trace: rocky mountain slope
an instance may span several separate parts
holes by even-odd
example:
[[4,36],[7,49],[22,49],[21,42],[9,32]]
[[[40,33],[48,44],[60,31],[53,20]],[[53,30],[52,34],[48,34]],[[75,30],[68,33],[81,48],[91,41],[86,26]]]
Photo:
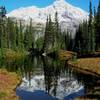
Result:
[[49,6],[48,6],[44,8],[39,8],[35,6],[27,7],[23,8],[25,7],[22,7],[18,9],[16,9],[7,14],[8,17],[11,17],[19,19],[17,20],[21,19],[25,21],[27,23],[29,23],[29,19],[32,18],[35,25],[37,25],[37,24],[42,26],[44,25],[45,27],[45,23],[48,15],[51,14],[52,20],[54,20],[55,14],[55,12],[58,12],[58,16],[59,22],[61,26],[62,29],[64,30],[68,30],[75,33],[75,31],[79,24],[80,23],[84,20],[87,20],[88,18],[88,13],[81,9],[77,7],[75,7],[71,5],[64,0],[55,0],[54,3]]

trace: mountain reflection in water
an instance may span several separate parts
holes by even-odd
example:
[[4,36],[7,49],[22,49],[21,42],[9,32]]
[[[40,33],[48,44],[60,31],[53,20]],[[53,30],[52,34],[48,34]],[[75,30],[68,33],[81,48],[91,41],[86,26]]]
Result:
[[[67,61],[61,61],[58,59],[52,59],[48,57],[44,57],[38,56],[37,57],[27,56],[27,57],[16,60],[15,58],[14,60],[8,59],[0,59],[0,68],[4,68],[11,72],[15,72],[19,74],[22,78],[22,80],[21,84],[17,87],[16,92],[17,96],[19,96],[20,100],[60,100],[58,99],[65,100],[73,100],[77,97],[79,96],[86,95],[91,92],[93,91],[94,94],[94,91],[95,87],[98,88],[100,88],[100,85],[97,83],[100,79],[98,77],[90,75],[91,74],[81,73],[81,72],[74,69],[67,64]],[[97,98],[99,100],[97,95],[94,95],[96,99]],[[100,90],[96,88],[97,92]]]
[[[79,94],[80,95],[78,92],[82,90],[84,90],[84,85],[83,87],[82,82],[78,82],[77,78],[76,77],[75,72],[73,72],[73,70],[68,67],[67,68],[67,63],[66,61],[62,61],[62,62],[56,59],[57,60],[52,59],[48,57],[40,58],[42,57],[34,57],[31,59],[31,63],[27,64],[27,59],[25,62],[23,67],[26,68],[27,65],[27,68],[30,68],[30,70],[25,70],[28,72],[23,71],[23,75],[22,82],[17,88],[16,93],[21,99],[22,100],[41,100],[41,98],[46,98],[42,100],[54,100],[58,99],[62,100],[69,95],[73,94],[73,95],[69,97],[71,98],[72,96],[72,99],[74,94],[75,97],[74,98]],[[75,96],[75,94],[76,93],[78,94]],[[83,91],[82,94],[83,96]],[[31,99],[26,99],[29,98]]]

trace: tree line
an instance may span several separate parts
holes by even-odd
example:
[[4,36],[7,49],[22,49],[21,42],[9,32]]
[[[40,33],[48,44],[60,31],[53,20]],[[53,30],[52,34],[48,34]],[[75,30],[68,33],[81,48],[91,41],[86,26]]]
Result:
[[[7,18],[6,15],[6,11],[5,7],[1,7],[0,10],[0,49],[10,49],[16,51],[28,51],[28,49],[34,47],[34,34],[32,34],[36,31],[35,30],[33,26],[32,19],[30,19],[30,23],[28,25],[24,25],[22,20],[18,21],[16,19],[16,21],[12,18]],[[38,45],[37,42],[36,40],[36,45]]]
[[60,26],[58,20],[57,12],[55,15],[55,22],[52,22],[50,14],[49,17],[47,19],[45,33],[44,44],[44,48],[45,52],[47,49],[47,52],[52,49],[54,51],[62,49],[73,51],[78,53],[78,55],[83,55],[94,54],[95,52],[100,50],[100,0],[99,3],[97,11],[94,6],[94,11],[92,8],[92,3],[90,0],[89,12],[89,16],[88,20],[84,21],[81,23],[80,24],[78,29],[76,30],[76,34],[74,39],[72,38],[71,33],[67,31],[63,32],[61,31]]
[[[34,29],[32,19],[30,19],[30,23],[29,25],[25,25],[24,26],[23,21],[19,20],[21,21],[15,21],[15,20],[11,18],[7,18],[6,15],[6,11],[5,7],[2,7],[2,9],[0,13],[0,48],[3,49],[5,48],[14,50],[15,51],[26,51],[30,49],[31,48],[35,48],[43,52],[54,51],[56,51],[60,49],[67,49],[69,45],[66,45],[70,43],[70,38],[69,33],[63,32],[62,34],[61,30],[58,20],[58,15],[56,12],[55,17],[55,21],[53,22],[51,18],[51,15],[48,16],[47,19],[45,30],[44,36],[39,38],[36,41],[35,39],[36,37],[34,36],[35,32],[35,27]],[[69,42],[67,42],[68,40]]]
[[31,47],[32,43],[34,42],[32,36],[33,30],[31,21],[30,20],[30,25],[25,27],[24,28],[23,24],[21,20],[18,24],[17,20],[15,23],[11,18],[0,18],[0,47],[1,49],[6,48],[11,49],[16,51],[19,50],[23,51],[25,48],[26,50]]
[[45,53],[51,52],[54,51],[59,51],[61,49],[67,50],[71,50],[71,46],[72,38],[71,33],[67,31],[63,31],[62,32],[61,27],[58,20],[58,14],[56,11],[55,16],[55,21],[52,21],[51,16],[50,14],[47,18],[45,30],[44,39],[43,49]]
[[35,34],[34,36],[35,30],[35,28],[34,30],[32,19],[30,19],[30,24],[28,25],[24,25],[22,21],[15,21],[11,18],[8,18],[4,15],[6,15],[6,11],[5,7],[0,8],[0,48],[2,49],[6,48],[11,49],[15,51],[26,51],[30,49],[31,48],[35,48],[43,52],[47,53],[55,51],[59,51],[61,49],[73,51],[77,52],[79,55],[92,54],[96,51],[100,50],[100,13],[100,1],[98,7],[97,11],[94,7],[94,12],[92,8],[92,4],[90,1],[89,14],[89,19],[86,21],[82,21],[84,22],[80,24],[78,30],[77,28],[75,38],[72,38],[72,34],[68,31],[62,31],[58,19],[58,14],[56,11],[55,16],[55,21],[52,21],[51,15],[48,15],[47,18],[46,25],[45,29],[44,36],[39,38],[36,40],[35,39]]
[[[99,3],[98,8],[96,12],[95,6],[93,11],[92,6],[92,4],[90,0],[89,13],[89,19],[86,21],[85,21],[79,25],[79,27],[76,32],[75,40],[74,51],[79,53],[81,55],[92,54],[96,52],[94,51],[99,51],[100,49],[100,0]],[[94,14],[93,12],[94,10]]]

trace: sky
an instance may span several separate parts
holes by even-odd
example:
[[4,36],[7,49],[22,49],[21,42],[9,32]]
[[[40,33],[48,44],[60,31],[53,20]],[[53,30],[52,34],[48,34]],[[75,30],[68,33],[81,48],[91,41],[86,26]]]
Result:
[[[7,12],[9,12],[15,9],[22,7],[26,7],[36,5],[34,6],[41,7],[39,8],[45,7],[53,3],[55,0],[0,0],[0,6],[5,6],[7,10]],[[67,2],[75,6],[79,7],[88,12],[89,6],[89,1],[91,0],[71,0],[66,0]],[[100,0],[92,0],[90,1],[92,1],[93,8],[94,6],[97,7],[98,5],[98,1]]]

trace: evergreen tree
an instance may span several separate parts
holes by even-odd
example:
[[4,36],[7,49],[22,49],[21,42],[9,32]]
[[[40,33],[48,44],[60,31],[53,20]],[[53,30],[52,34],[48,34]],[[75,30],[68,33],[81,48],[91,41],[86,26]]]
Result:
[[46,41],[47,43],[48,33],[49,23],[48,16],[47,18],[45,30],[44,39],[43,47],[42,51],[44,51],[45,52],[47,48],[47,44]]
[[72,37],[70,37],[70,34],[67,30],[67,34],[65,36],[65,50],[68,50],[69,48],[70,42]]
[[28,30],[28,26],[27,25],[24,33],[24,47],[27,51],[29,49],[28,45],[29,41],[28,34],[29,34]]
[[5,7],[1,6],[3,7],[0,7],[0,48],[5,48],[7,43],[6,41],[7,35],[6,29],[6,25],[5,21],[6,11]]
[[0,49],[2,46],[2,40],[1,42],[2,36],[2,22],[0,18]]
[[23,28],[22,21],[20,19],[20,23],[19,32],[19,50],[23,51],[24,49],[24,39]]
[[90,10],[89,19],[89,23],[88,27],[89,35],[89,42],[88,40],[89,44],[88,47],[89,45],[89,50],[87,50],[91,53],[94,53],[95,51],[95,36],[93,24],[93,19],[92,8],[92,4],[90,0],[90,5],[89,12]]
[[32,23],[32,19],[30,19],[29,32],[28,36],[29,34],[29,45],[28,43],[30,49],[31,47],[32,49],[32,44],[34,44],[33,37],[33,30]]
[[8,20],[7,23],[7,30],[8,34],[7,32],[8,36],[7,35],[8,39],[7,37],[8,42],[8,47],[11,49],[15,50],[16,48],[16,40],[15,29],[15,25],[14,20],[13,22],[11,18],[6,19]]
[[1,37],[2,41],[1,39],[2,43],[2,48],[7,48],[7,35],[6,26],[6,22],[7,21],[3,20],[2,29],[2,39]]
[[80,24],[78,29],[76,31],[75,40],[74,51],[80,54],[81,54],[81,49],[82,51],[81,47],[83,38],[82,37],[82,24]]
[[87,22],[83,22],[83,23],[79,25],[79,28],[76,32],[75,38],[74,51],[78,53],[80,54],[78,55],[82,55],[90,53],[89,52],[89,44],[90,46],[89,41],[89,37],[88,26],[88,22],[86,21]]
[[65,31],[61,34],[60,38],[61,42],[60,40],[61,45],[60,49],[68,50],[69,45],[70,41],[70,38],[68,30],[66,34],[66,31]]
[[32,20],[30,20],[30,24],[26,26],[23,26],[23,24],[21,20],[18,22],[16,20],[16,22],[11,18],[6,18],[5,15],[6,12],[5,7],[1,7],[0,10],[0,48],[10,48],[8,49],[23,51],[24,49],[29,50],[27,49],[32,48],[34,43],[32,42],[34,42],[33,37],[33,31]]
[[54,38],[54,24],[51,19],[51,15],[49,15],[49,21],[48,34],[48,40],[49,38],[48,42],[49,46],[48,44],[48,50],[52,49],[53,48],[54,40],[55,36]]
[[15,38],[16,50],[18,50],[19,44],[19,39],[20,41],[19,36],[19,31],[18,22],[16,20],[15,27]]
[[97,13],[96,12],[96,8],[94,6],[94,17],[96,20]]
[[99,1],[98,10],[97,11],[96,24],[96,50],[99,50],[100,48],[100,0]]
[[51,15],[50,14],[48,19],[47,17],[46,27],[45,30],[44,43],[43,47],[43,51],[47,53],[47,52],[51,51],[54,45],[54,26],[52,25],[54,25],[51,19]]
[[[83,24],[80,24],[79,28],[76,33],[75,42],[74,51],[78,52],[80,55],[83,55],[86,54],[84,55],[88,54],[96,52],[95,51],[95,44],[96,46],[95,41],[95,26],[94,28],[95,22],[95,17],[93,21],[92,7],[92,4],[90,0],[90,5],[89,9],[90,13],[89,16],[89,20],[87,24],[87,21],[82,23]],[[96,12],[95,13],[96,15]]]
[[89,52],[89,46],[90,48],[89,44],[90,46],[89,41],[89,37],[88,26],[88,22],[86,20],[84,23],[83,21],[83,26],[82,30],[83,34],[83,43],[82,41],[83,45],[82,46],[83,54],[88,54]]
[[4,18],[6,15],[6,8],[2,6],[0,8],[0,18]]
[[60,43],[61,45],[60,41],[60,38],[61,34],[60,33],[60,29],[58,19],[58,13],[56,11],[55,16],[54,29],[54,49],[57,50],[55,49],[59,50],[60,48]]
[[89,12],[89,23],[88,27],[89,37],[88,35],[89,39],[89,42],[88,40],[89,44],[88,47],[89,45],[88,50],[90,53],[91,51],[91,44],[92,46],[91,42],[91,38],[92,30],[91,31],[92,27],[92,4],[90,0],[90,5],[89,10],[90,14]]
[[97,14],[95,6],[94,9],[94,13],[93,24],[95,36],[95,44],[96,42],[96,22]]
[[72,35],[70,32],[69,37],[70,41],[69,42],[68,51],[73,51],[74,45],[73,46],[74,42],[74,38],[73,40]]

